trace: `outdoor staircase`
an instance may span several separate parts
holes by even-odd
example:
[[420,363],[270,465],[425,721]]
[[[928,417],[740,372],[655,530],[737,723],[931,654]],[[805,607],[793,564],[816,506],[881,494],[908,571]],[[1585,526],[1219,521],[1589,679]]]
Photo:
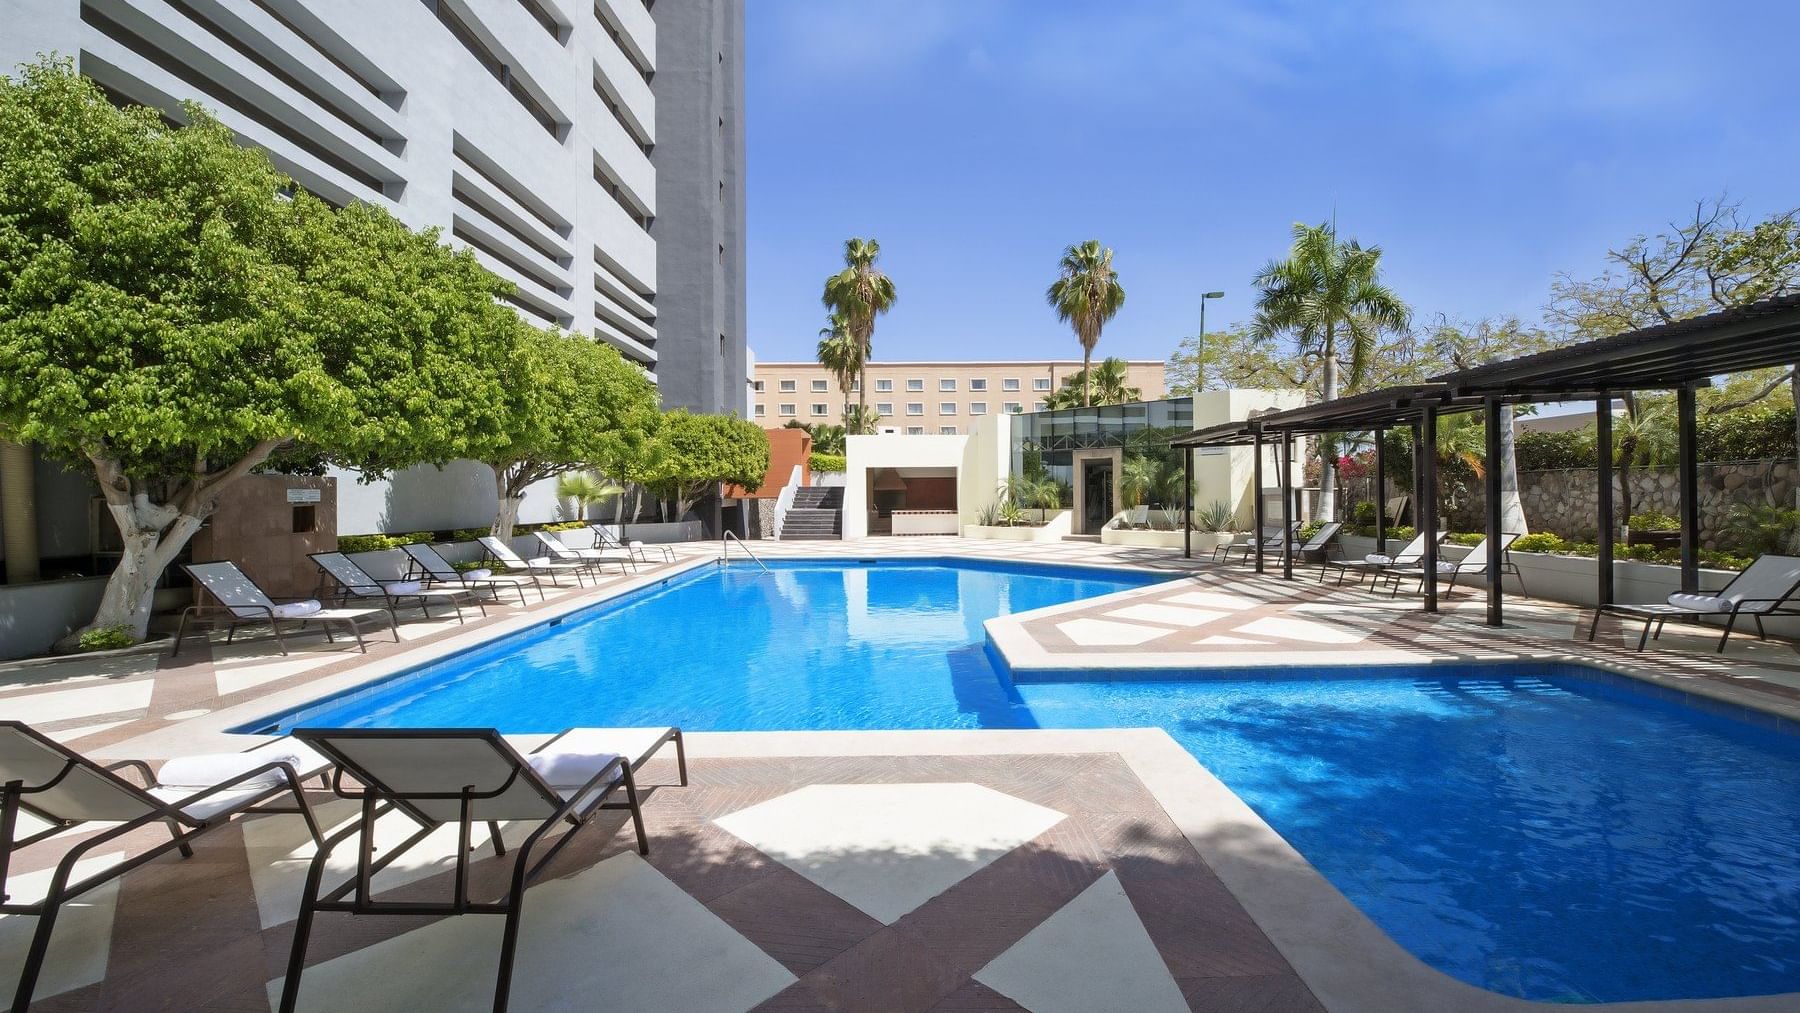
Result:
[[842,538],[842,513],[844,488],[840,486],[815,487],[809,486],[795,490],[793,502],[783,521],[780,540],[788,541],[811,540],[838,540]]

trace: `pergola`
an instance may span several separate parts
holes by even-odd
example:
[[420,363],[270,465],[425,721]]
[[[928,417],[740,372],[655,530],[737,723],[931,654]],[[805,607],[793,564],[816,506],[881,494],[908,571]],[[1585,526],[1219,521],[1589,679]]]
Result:
[[[1783,296],[1729,310],[1436,377],[1424,384],[1394,387],[1199,430],[1170,442],[1185,451],[1190,486],[1193,448],[1252,445],[1257,448],[1254,472],[1257,572],[1263,572],[1261,446],[1270,438],[1281,440],[1283,524],[1292,525],[1291,438],[1325,433],[1374,431],[1377,490],[1383,487],[1385,472],[1381,438],[1385,429],[1405,424],[1414,430],[1416,514],[1420,531],[1431,532],[1437,527],[1435,458],[1436,420],[1441,414],[1481,410],[1486,416],[1486,528],[1490,546],[1501,541],[1500,408],[1509,404],[1588,400],[1595,401],[1599,476],[1598,601],[1603,605],[1613,603],[1613,480],[1611,404],[1617,395],[1650,390],[1673,390],[1677,393],[1681,511],[1681,578],[1683,591],[1698,589],[1698,459],[1695,391],[1721,374],[1800,363],[1800,296]],[[1488,554],[1488,623],[1497,626],[1503,621],[1502,555]],[[1436,539],[1427,537],[1421,583],[1427,612],[1438,608]],[[1292,579],[1292,538],[1283,552],[1283,578]],[[1385,536],[1385,511],[1377,509],[1377,542]]]

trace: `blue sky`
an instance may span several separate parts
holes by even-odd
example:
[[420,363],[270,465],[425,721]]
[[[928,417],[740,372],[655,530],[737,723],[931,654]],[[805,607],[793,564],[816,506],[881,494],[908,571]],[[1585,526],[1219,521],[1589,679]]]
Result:
[[1606,248],[1679,217],[1694,200],[1727,192],[1754,213],[1800,204],[1800,147],[1790,60],[1800,9],[1785,3],[1560,2],[1188,2],[1163,0],[747,0],[749,337],[759,359],[811,358],[823,317],[818,291],[851,234],[877,237],[901,298],[875,332],[876,359],[1079,356],[1074,339],[1043,303],[1062,246],[1092,237],[1112,246],[1129,301],[1102,339],[1101,353],[1162,359],[1195,325],[1198,292],[1224,288],[1227,300],[1209,305],[1208,329],[1249,316],[1252,273],[1285,250],[1292,222],[1337,216],[1342,234],[1384,247],[1387,280],[1422,314],[1537,316],[1555,273],[1595,274]]

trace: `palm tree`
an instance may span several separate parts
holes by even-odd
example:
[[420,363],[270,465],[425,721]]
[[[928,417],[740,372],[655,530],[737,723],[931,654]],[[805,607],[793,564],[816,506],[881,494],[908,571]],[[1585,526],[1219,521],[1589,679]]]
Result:
[[820,339],[817,348],[817,361],[834,376],[845,400],[844,414],[847,419],[849,412],[848,395],[862,368],[862,345],[851,335],[849,322],[841,312],[833,312],[828,315],[828,325],[819,331]]
[[1118,313],[1125,301],[1125,292],[1112,265],[1113,250],[1102,246],[1096,239],[1066,247],[1059,264],[1060,276],[1046,291],[1047,303],[1056,310],[1059,321],[1070,323],[1083,350],[1083,406],[1091,406],[1091,356],[1100,338],[1104,325]]
[[1091,404],[1098,406],[1121,404],[1142,400],[1142,389],[1129,384],[1129,367],[1126,361],[1117,357],[1108,357],[1097,365],[1065,377],[1060,388],[1045,399],[1047,408],[1056,409],[1078,407],[1082,405],[1083,390],[1091,383]]
[[825,282],[822,298],[825,307],[843,318],[849,335],[856,347],[859,382],[858,416],[866,415],[866,364],[872,356],[872,337],[876,317],[889,311],[898,299],[894,281],[874,266],[880,255],[880,244],[874,239],[851,238],[844,243],[845,269],[829,277]]
[[[1363,248],[1354,240],[1339,242],[1334,222],[1313,226],[1295,223],[1291,251],[1285,260],[1269,262],[1253,280],[1260,290],[1251,334],[1265,340],[1283,331],[1296,335],[1304,356],[1316,357],[1322,371],[1324,401],[1339,397],[1340,339],[1348,340],[1348,388],[1357,389],[1374,352],[1378,331],[1404,329],[1410,321],[1410,311],[1394,292],[1378,281],[1380,247]],[[1314,519],[1329,520],[1335,513],[1336,470],[1328,460],[1322,470],[1321,491]],[[1322,447],[1330,448],[1330,440],[1321,440]]]

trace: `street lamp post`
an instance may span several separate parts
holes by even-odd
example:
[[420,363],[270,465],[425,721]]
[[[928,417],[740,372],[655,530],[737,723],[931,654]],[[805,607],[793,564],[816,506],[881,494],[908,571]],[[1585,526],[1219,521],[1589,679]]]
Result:
[[1206,302],[1210,299],[1219,299],[1224,297],[1225,293],[1221,291],[1204,292],[1201,298],[1200,315],[1200,328],[1198,340],[1197,370],[1198,370],[1196,390],[1204,388],[1205,322]]

